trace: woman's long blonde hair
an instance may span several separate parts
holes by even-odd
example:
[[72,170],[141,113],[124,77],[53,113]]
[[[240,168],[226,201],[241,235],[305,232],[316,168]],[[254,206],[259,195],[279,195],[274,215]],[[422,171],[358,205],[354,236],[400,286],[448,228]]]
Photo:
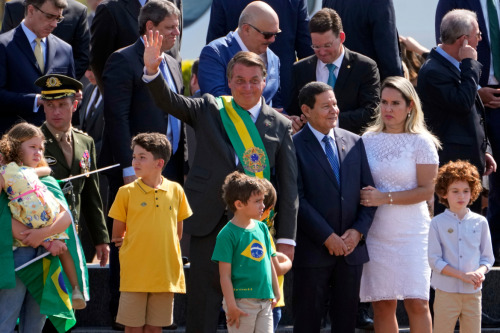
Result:
[[[420,100],[415,89],[410,81],[402,77],[396,76],[388,77],[383,81],[381,89],[381,95],[385,88],[391,88],[400,92],[407,105],[412,105],[411,111],[405,121],[404,131],[405,133],[422,134],[430,138],[438,149],[441,148],[441,144],[438,138],[429,131],[426,126]],[[376,113],[374,117],[374,121],[366,128],[365,132],[383,132],[386,127],[383,121],[379,104],[376,110]]]

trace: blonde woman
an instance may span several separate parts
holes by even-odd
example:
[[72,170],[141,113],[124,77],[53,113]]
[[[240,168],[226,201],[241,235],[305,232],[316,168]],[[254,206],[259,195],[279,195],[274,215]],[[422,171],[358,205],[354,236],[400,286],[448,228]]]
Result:
[[419,99],[411,82],[401,77],[388,77],[382,84],[380,104],[374,122],[365,132],[362,137],[364,142],[370,167],[376,187],[366,187],[361,190],[361,205],[378,207],[374,220],[366,240],[370,257],[370,261],[364,265],[361,283],[360,297],[362,302],[373,302],[375,332],[391,333],[398,332],[396,313],[397,300],[403,300],[410,320],[410,330],[415,333],[432,331],[432,323],[428,305],[430,282],[430,269],[427,258],[427,241],[430,219],[426,201],[433,197],[434,183],[439,164],[437,150],[440,146],[439,141],[426,128]]

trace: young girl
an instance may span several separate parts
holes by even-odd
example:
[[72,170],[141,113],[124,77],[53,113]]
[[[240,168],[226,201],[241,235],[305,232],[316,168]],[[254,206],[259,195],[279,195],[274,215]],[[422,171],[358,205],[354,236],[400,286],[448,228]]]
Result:
[[[50,228],[44,228],[52,225],[57,220],[63,224],[70,225],[72,220],[69,214],[46,187],[37,177],[50,175],[50,170],[43,157],[43,147],[44,136],[39,127],[26,123],[20,123],[13,126],[3,137],[0,141],[0,151],[3,156],[3,164],[0,168],[0,185],[10,198],[9,206],[13,218],[32,230],[23,232],[23,237],[30,238],[30,244],[41,245],[49,251],[53,241],[70,238],[64,233],[50,235]],[[73,289],[72,302],[74,309],[82,309],[86,307],[85,299],[79,289],[75,266],[70,252],[67,251],[59,255],[60,261]],[[17,239],[19,235],[14,230],[14,246],[19,247],[27,246]],[[19,226],[13,228],[19,231]]]

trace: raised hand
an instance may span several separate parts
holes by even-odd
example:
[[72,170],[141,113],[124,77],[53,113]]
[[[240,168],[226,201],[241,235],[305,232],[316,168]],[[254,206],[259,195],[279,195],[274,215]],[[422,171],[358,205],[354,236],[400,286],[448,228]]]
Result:
[[161,48],[163,37],[158,31],[154,32],[150,29],[147,34],[143,36],[145,46],[144,55],[144,62],[146,70],[146,74],[153,75],[157,73],[162,59],[161,52],[162,54]]

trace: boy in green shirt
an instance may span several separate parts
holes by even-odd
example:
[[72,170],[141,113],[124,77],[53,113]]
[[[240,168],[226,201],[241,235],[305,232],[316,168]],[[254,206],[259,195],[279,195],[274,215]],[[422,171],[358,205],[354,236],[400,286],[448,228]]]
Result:
[[220,232],[217,239],[212,259],[219,263],[220,281],[224,297],[223,306],[226,313],[228,332],[273,332],[273,322],[272,309],[280,298],[277,276],[270,257],[277,255],[272,247],[270,235],[266,225],[259,221],[264,211],[264,201],[265,189],[260,180],[235,171],[226,177],[223,187],[223,198],[234,216]]

